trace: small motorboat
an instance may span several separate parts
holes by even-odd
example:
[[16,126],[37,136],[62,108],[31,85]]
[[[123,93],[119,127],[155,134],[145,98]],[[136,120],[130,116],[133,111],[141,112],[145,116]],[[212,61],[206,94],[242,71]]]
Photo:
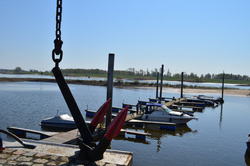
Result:
[[46,128],[53,128],[66,129],[64,130],[71,129],[75,129],[76,127],[73,117],[71,117],[71,116],[67,114],[63,114],[59,115],[57,113],[57,115],[53,117],[47,118],[41,121],[41,127]]
[[[93,118],[97,112],[97,111],[87,109],[85,110],[86,114],[86,117],[91,118]],[[118,114],[112,113],[112,118],[116,117],[117,115]]]
[[220,97],[215,98],[215,97],[203,95],[199,95],[198,94],[197,99],[204,100],[208,100],[213,102],[217,104],[223,104],[224,102],[224,100]]
[[217,103],[215,102],[204,98],[204,99],[196,97],[192,97],[190,98],[185,99],[187,100],[185,101],[189,102],[193,103],[191,102],[196,103],[200,103],[203,105],[195,105],[197,106],[200,107],[198,106],[207,107],[205,106],[210,107],[214,107],[216,103],[217,106]]
[[183,112],[172,111],[163,104],[157,103],[147,103],[145,106],[145,113],[142,117],[141,119],[143,120],[150,121],[168,122],[179,124],[185,124],[191,120],[193,119],[197,119],[196,117],[192,116],[189,115]]

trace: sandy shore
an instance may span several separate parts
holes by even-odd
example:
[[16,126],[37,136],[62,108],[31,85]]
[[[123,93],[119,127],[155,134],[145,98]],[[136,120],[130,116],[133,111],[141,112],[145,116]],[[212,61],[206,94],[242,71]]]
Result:
[[[189,88],[184,88],[183,93],[186,94],[214,94],[221,95],[221,89],[207,89]],[[232,89],[225,89],[224,91],[224,95],[236,96],[249,97],[250,97],[250,90]],[[180,93],[180,88],[164,87],[163,90],[164,93],[172,92],[173,93]],[[136,86],[138,87],[133,86],[135,87],[122,87],[124,88],[128,88],[145,89],[154,89],[155,91],[155,87],[144,87]]]
[[[184,93],[192,94],[193,93],[206,94],[210,93],[208,94],[221,94],[221,90],[219,89],[196,89],[186,88],[185,90],[184,88]],[[250,90],[233,89],[225,89],[224,91],[224,95],[242,96],[249,96],[250,98]],[[175,90],[179,93],[180,93],[180,90],[178,89]]]

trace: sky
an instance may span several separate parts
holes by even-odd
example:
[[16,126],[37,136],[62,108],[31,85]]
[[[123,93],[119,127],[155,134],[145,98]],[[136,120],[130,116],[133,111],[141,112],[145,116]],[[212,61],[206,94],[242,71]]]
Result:
[[[92,68],[107,69],[108,63],[108,53],[115,53],[115,70],[125,70],[129,68],[148,70],[159,68],[162,64],[173,73],[179,73],[183,71],[187,73],[193,72],[197,74],[214,73],[219,73],[224,72],[229,73],[250,75],[250,1],[248,0],[104,0],[63,0],[62,35],[64,56],[60,66],[62,68],[83,68],[88,69]],[[53,41],[55,38],[55,24],[56,0],[0,0],[0,69],[13,69],[18,66],[25,70],[35,69],[44,71],[51,70],[54,65],[51,56],[51,52],[54,46]]]

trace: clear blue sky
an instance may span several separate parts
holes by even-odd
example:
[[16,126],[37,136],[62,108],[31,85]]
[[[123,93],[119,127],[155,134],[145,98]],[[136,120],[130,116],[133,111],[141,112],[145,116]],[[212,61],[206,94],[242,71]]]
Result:
[[[64,55],[63,60],[60,64],[61,68],[94,68],[107,69],[108,52],[116,53],[115,62],[115,69],[125,69],[132,67],[139,69],[150,69],[159,68],[162,63],[173,73],[184,71],[188,73],[193,72],[198,74],[205,73],[219,73],[224,70],[227,73],[244,74],[250,75],[250,0],[104,0],[97,0],[93,1],[81,0],[63,0],[63,10],[62,35]],[[0,68],[6,68],[11,69],[17,66],[27,69],[49,70],[54,66],[51,57],[51,51],[53,47],[53,41],[55,37],[55,8],[56,0],[0,0]]]

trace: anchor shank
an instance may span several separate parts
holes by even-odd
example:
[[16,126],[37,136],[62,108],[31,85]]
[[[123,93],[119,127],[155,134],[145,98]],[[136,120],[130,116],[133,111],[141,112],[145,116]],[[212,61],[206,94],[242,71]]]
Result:
[[84,120],[75,100],[67,84],[61,71],[59,67],[54,67],[52,70],[53,73],[55,77],[57,83],[68,107],[75,122],[76,126],[78,129],[81,135],[82,139],[85,144],[89,145],[90,143],[93,139],[88,127]]

